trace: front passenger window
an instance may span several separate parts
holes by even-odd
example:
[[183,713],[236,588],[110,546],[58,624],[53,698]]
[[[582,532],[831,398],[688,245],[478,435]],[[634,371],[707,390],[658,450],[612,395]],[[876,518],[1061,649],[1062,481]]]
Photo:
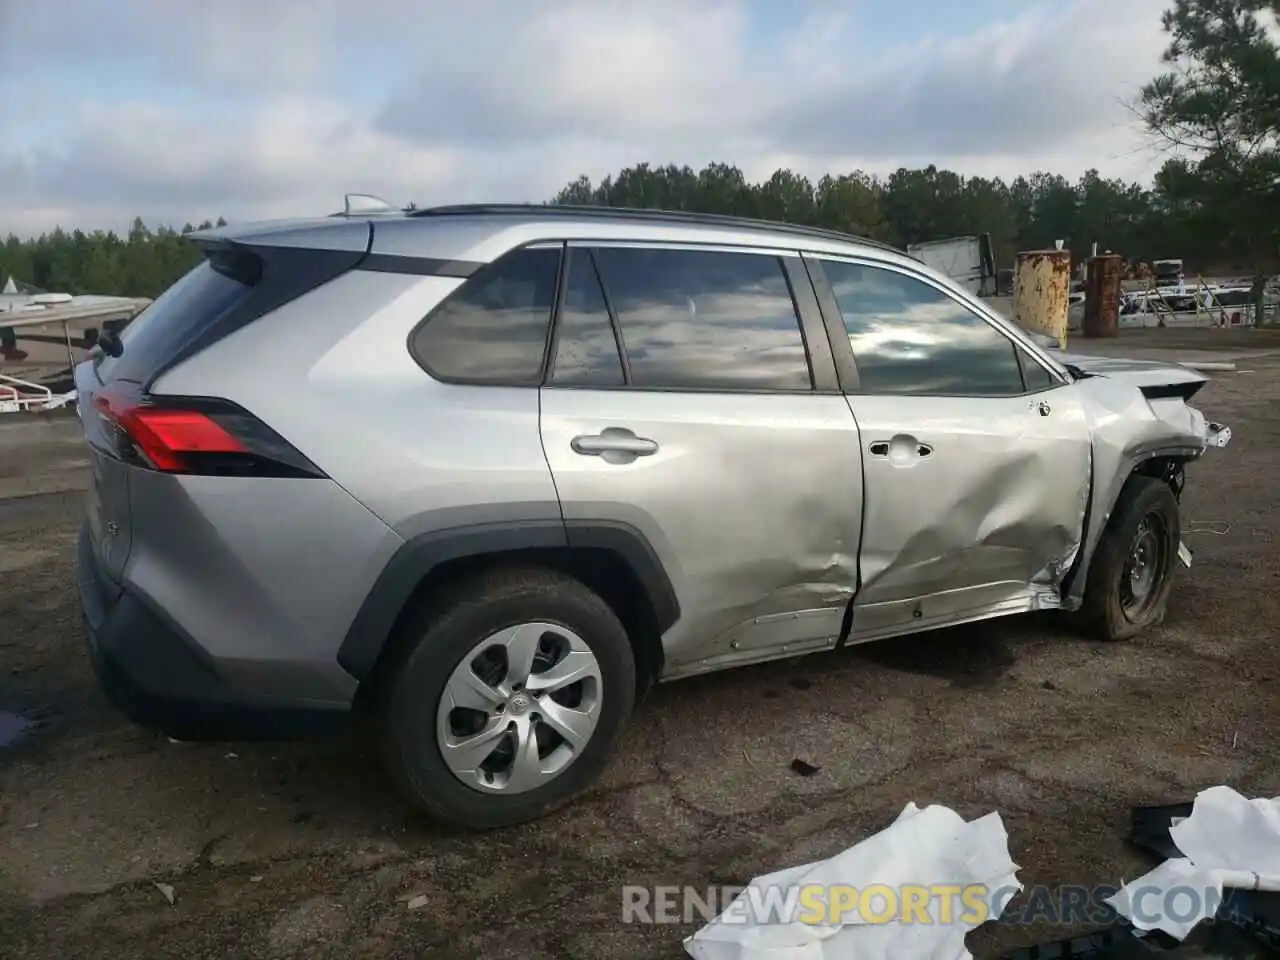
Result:
[[991,324],[942,291],[912,276],[880,267],[824,260],[821,265],[836,295],[858,369],[860,391],[865,394],[974,397],[1016,396],[1026,392],[1014,342]]

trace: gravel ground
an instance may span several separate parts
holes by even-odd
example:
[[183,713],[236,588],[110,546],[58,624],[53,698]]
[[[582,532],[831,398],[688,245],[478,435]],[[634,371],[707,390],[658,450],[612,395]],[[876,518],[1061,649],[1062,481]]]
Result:
[[[693,924],[623,925],[621,885],[736,884],[770,870],[834,854],[887,824],[908,801],[946,803],[969,817],[1000,810],[1025,884],[1109,884],[1138,875],[1146,863],[1122,842],[1131,805],[1181,801],[1218,782],[1255,794],[1280,794],[1280,751],[1270,734],[1280,707],[1280,649],[1274,641],[1280,608],[1276,471],[1280,463],[1280,357],[1250,354],[1268,336],[1151,331],[1092,348],[1102,351],[1234,351],[1242,373],[1220,375],[1196,400],[1207,415],[1233,425],[1234,443],[1193,468],[1184,502],[1196,564],[1181,575],[1164,625],[1130,644],[1102,645],[1074,639],[1051,617],[1019,618],[686,681],[660,689],[640,708],[623,748],[597,789],[574,805],[536,824],[482,836],[456,834],[416,818],[399,803],[363,739],[318,745],[181,745],[127,725],[99,697],[84,651],[71,571],[74,536],[83,511],[84,457],[72,419],[10,418],[0,424],[0,742],[31,723],[0,755],[0,958],[293,957],[677,958]],[[969,944],[979,957],[1076,932],[1080,928],[999,924],[977,930]],[[788,769],[795,757],[821,768],[808,778]]]

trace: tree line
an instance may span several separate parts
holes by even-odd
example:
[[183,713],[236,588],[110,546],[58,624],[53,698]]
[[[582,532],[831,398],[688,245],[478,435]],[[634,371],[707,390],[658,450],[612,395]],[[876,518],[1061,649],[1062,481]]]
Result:
[[815,181],[783,168],[762,182],[750,183],[736,166],[711,164],[699,171],[687,167],[639,165],[594,183],[585,176],[564,187],[552,202],[669,209],[728,214],[817,226],[886,242],[901,248],[920,242],[989,233],[998,265],[1012,267],[1016,252],[1052,248],[1059,240],[1078,257],[1088,257],[1094,243],[1134,261],[1176,257],[1204,269],[1236,266],[1248,253],[1234,247],[1229,236],[1204,230],[1204,211],[1181,203],[1175,191],[1178,164],[1166,165],[1151,188],[1103,176],[1091,169],[1073,183],[1062,175],[1038,172],[1008,180],[967,176],[934,166],[898,170],[884,177],[860,172],[826,175]]
[[[1139,90],[1134,108],[1149,134],[1172,151],[1150,186],[1103,177],[1091,169],[1074,182],[1058,174],[1032,173],[1007,180],[967,176],[933,166],[877,176],[861,172],[825,175],[815,182],[790,170],[779,170],[762,182],[751,183],[737,166],[715,162],[698,171],[686,166],[637,164],[595,183],[583,176],[565,186],[552,202],[682,210],[736,215],[825,227],[904,246],[924,241],[989,233],[999,267],[1011,266],[1017,251],[1049,248],[1061,240],[1076,258],[1087,256],[1094,244],[1134,261],[1181,257],[1191,272],[1253,274],[1258,298],[1266,275],[1280,270],[1280,51],[1272,37],[1280,23],[1280,0],[1173,0],[1162,21],[1168,40],[1163,72]],[[198,251],[183,237],[197,227],[151,229],[137,219],[127,234],[58,229],[28,241],[11,235],[0,249],[0,274],[55,292],[155,296],[199,259]]]
[[198,225],[186,224],[179,231],[167,226],[152,230],[140,219],[136,219],[124,237],[113,231],[88,232],[58,228],[32,239],[23,239],[11,234],[0,247],[0,285],[11,275],[16,282],[49,292],[155,298],[201,259],[198,248],[185,237],[195,231],[225,225],[226,221],[221,218],[215,223],[207,221]]
[[[1101,176],[1092,169],[1074,183],[1059,175],[1038,172],[1009,181],[965,176],[943,168],[901,169],[883,178],[860,172],[824,176],[816,182],[784,168],[762,182],[751,183],[736,166],[715,162],[698,171],[688,167],[635,165],[595,183],[583,176],[567,185],[551,200],[555,203],[603,205],[717,213],[819,226],[904,246],[918,242],[989,232],[999,265],[1011,266],[1017,250],[1049,248],[1060,239],[1078,256],[1087,256],[1092,242],[1133,259],[1179,257],[1205,269],[1238,265],[1239,252],[1220,242],[1220,236],[1200,229],[1196,212],[1184,209],[1157,183],[1154,189]],[[0,274],[48,291],[154,297],[199,260],[199,252],[185,236],[212,223],[151,229],[138,218],[127,233],[57,229],[28,241],[11,235],[0,249]]]

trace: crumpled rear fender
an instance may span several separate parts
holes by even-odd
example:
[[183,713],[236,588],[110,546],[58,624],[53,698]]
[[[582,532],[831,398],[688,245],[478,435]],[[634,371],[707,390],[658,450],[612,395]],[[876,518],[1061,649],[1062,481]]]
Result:
[[1147,396],[1136,384],[1094,375],[1075,382],[1091,427],[1093,454],[1093,484],[1089,501],[1081,557],[1063,606],[1076,607],[1082,599],[1089,565],[1127,479],[1145,462],[1166,457],[1187,462],[1201,457],[1207,448],[1226,446],[1232,435],[1229,427],[1207,421],[1201,412],[1177,396]]

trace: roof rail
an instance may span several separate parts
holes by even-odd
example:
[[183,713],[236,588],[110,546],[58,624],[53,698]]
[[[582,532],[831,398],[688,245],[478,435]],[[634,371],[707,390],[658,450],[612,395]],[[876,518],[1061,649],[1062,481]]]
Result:
[[615,218],[662,223],[719,226],[772,231],[842,242],[853,242],[901,254],[903,250],[882,241],[818,227],[730,215],[646,208],[633,208],[586,205],[518,203],[471,203],[424,208],[409,212],[409,217],[522,215]]

